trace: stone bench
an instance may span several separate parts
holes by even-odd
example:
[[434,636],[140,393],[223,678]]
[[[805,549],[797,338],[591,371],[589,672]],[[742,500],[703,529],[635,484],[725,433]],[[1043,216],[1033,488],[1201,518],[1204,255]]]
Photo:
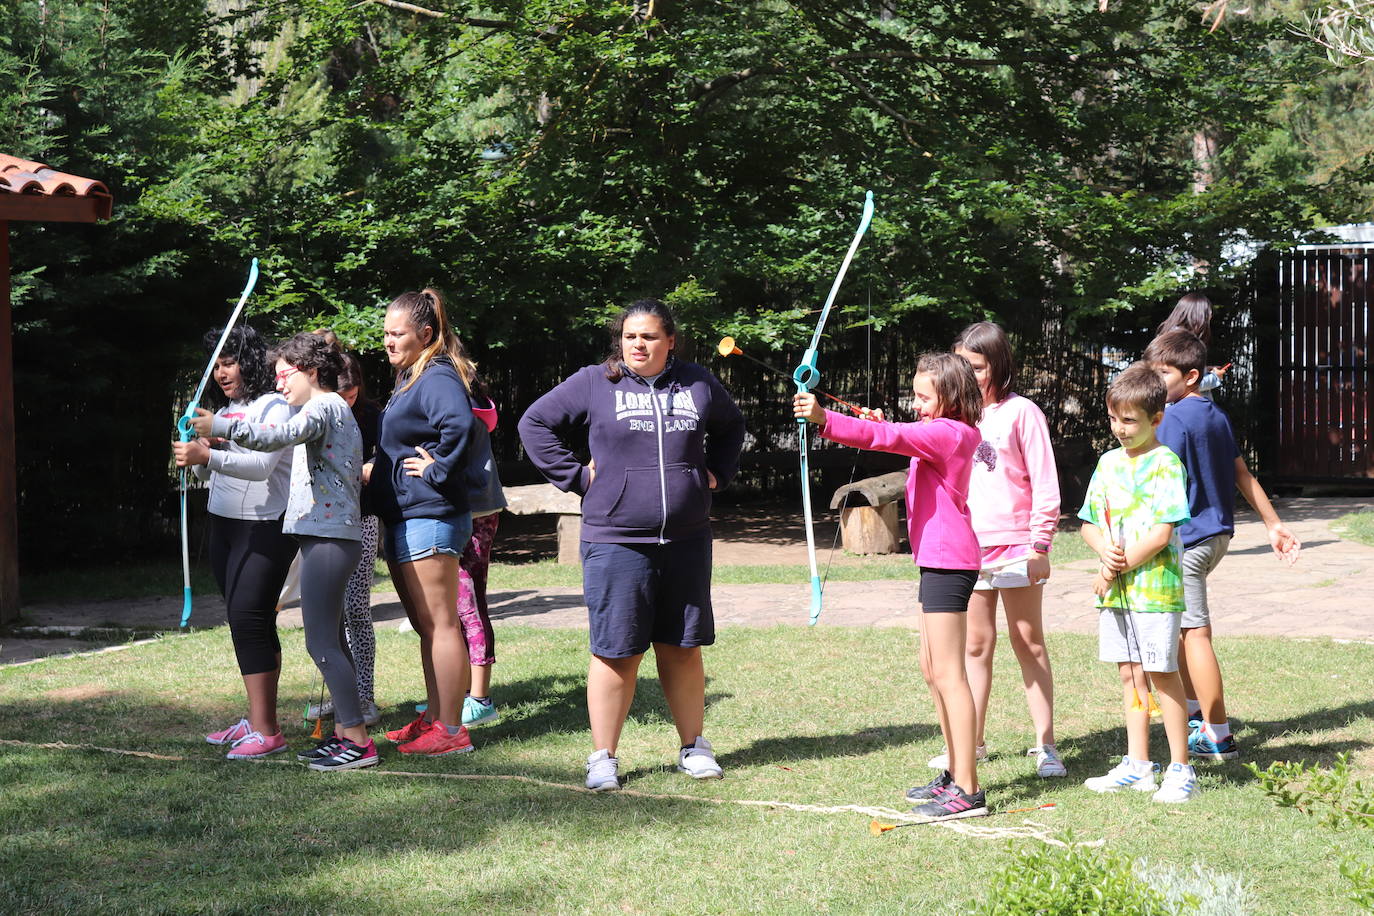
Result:
[[503,488],[507,504],[506,511],[519,515],[557,514],[558,564],[580,564],[581,497],[574,493],[564,492],[550,483]]
[[889,554],[898,552],[901,540],[898,524],[898,500],[904,497],[907,477],[907,471],[900,471],[861,480],[835,490],[829,508],[841,510],[840,524],[843,550],[855,554]]

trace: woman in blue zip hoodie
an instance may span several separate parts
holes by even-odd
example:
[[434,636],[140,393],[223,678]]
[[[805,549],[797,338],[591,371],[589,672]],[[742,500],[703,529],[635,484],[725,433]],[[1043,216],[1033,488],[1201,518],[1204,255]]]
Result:
[[469,676],[467,649],[457,614],[459,558],[471,534],[468,488],[469,449],[474,421],[468,391],[474,368],[447,319],[441,297],[431,289],[401,294],[388,307],[384,322],[384,342],[389,362],[397,371],[396,388],[380,417],[376,457],[367,475],[369,504],[386,525],[385,555],[397,593],[421,641],[421,656],[428,706],[414,722],[386,734],[402,753],[436,757],[474,749],[460,718]]
[[[706,368],[674,359],[675,321],[666,305],[647,298],[632,303],[611,326],[612,350],[605,363],[585,367],[534,403],[519,421],[519,435],[530,459],[555,486],[582,495],[582,558],[591,647],[587,697],[594,752],[587,760],[586,787],[599,791],[619,789],[617,744],[634,695],[638,667],[652,643],[660,680],[680,738],[678,769],[697,779],[723,776],[703,731],[705,683],[701,647],[715,642],[710,592],[711,566],[710,491],[727,485],[736,472],[745,432],[742,415],[719,381]],[[585,433],[591,458],[584,466],[572,447]]]

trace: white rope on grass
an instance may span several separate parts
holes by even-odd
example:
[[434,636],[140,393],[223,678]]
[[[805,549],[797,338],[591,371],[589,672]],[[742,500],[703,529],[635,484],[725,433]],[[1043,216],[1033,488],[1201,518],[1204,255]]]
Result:
[[[643,792],[626,788],[612,793],[599,793],[585,787],[513,774],[427,773],[370,768],[372,776],[481,782],[486,781],[513,782],[589,795],[609,794],[615,796],[661,801],[704,803],[719,806],[737,806],[774,809],[811,814],[855,814],[891,821],[900,826],[914,826],[921,822],[911,820],[908,814],[882,806],[845,805],[827,806],[767,800],[727,799],[700,796]],[[1069,844],[1053,837],[1046,825],[1027,820],[1016,826],[998,826],[960,821],[936,822],[938,826],[975,839],[1028,839],[1059,847],[1098,847],[1104,845],[1104,839]],[[206,763],[206,758],[164,754],[81,743],[53,742],[42,743],[0,738],[0,746],[42,750],[87,751],[167,762]],[[254,763],[299,767],[296,763],[283,759],[261,759]]]

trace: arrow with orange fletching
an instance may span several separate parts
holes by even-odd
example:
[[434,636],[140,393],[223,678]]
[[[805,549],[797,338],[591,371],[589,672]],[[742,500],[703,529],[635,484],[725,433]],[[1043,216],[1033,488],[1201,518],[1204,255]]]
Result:
[[[775,374],[791,378],[790,374],[741,350],[737,345],[733,337],[723,337],[716,349],[721,357],[742,356]],[[812,392],[844,406],[858,417],[864,415],[866,409],[823,391],[814,388]]]

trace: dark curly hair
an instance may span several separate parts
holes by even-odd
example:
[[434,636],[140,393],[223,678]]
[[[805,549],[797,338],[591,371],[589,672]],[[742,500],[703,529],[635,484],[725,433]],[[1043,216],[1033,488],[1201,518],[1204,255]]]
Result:
[[320,335],[309,332],[302,332],[277,344],[269,353],[269,359],[274,363],[279,359],[300,370],[316,370],[318,386],[330,391],[338,391],[340,375],[346,371],[345,361],[340,350]]
[[[243,390],[242,400],[249,401],[275,391],[275,378],[266,343],[250,325],[243,323],[232,328],[219,355],[220,360],[236,362],[239,366]],[[212,410],[225,406],[227,400],[218,385],[208,385],[202,396]],[[223,328],[215,328],[204,335],[204,347],[207,354],[213,353],[223,333]]]

